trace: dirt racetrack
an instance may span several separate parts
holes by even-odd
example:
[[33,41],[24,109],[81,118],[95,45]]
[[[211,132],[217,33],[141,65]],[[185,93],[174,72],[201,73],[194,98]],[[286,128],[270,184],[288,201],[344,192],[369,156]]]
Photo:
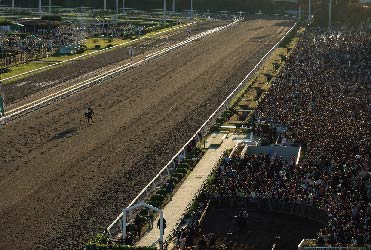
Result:
[[[0,162],[0,250],[43,249],[81,249],[86,239],[103,230],[151,179],[189,138],[260,59],[279,39],[289,29],[290,22],[279,20],[252,20],[242,22],[220,33],[201,40],[149,63],[125,73],[110,81],[82,92],[0,128],[1,157]],[[83,118],[83,108],[86,104],[93,106],[95,113],[95,122],[88,126]]]
[[[41,98],[40,95],[46,95],[44,92],[55,91],[60,87],[66,87],[66,85],[75,84],[82,81],[96,73],[103,72],[117,64],[125,64],[129,58],[128,47],[120,47],[92,57],[88,57],[82,60],[76,60],[62,65],[49,70],[40,72],[34,75],[30,75],[24,78],[19,79],[9,84],[4,84],[3,89],[6,94],[6,104],[11,108],[15,105],[30,101],[30,96],[35,94],[34,98]],[[131,46],[135,49],[135,55],[142,55],[155,49],[170,45],[183,40],[187,37],[186,27],[181,29],[160,35],[153,38],[147,38]],[[192,26],[192,34],[197,34],[207,30],[227,24],[227,21],[216,21],[198,22]]]

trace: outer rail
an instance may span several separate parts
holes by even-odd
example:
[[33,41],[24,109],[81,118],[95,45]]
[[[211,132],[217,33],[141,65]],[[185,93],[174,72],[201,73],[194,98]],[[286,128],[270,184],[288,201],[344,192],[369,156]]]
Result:
[[[185,156],[187,146],[194,140],[199,140],[200,135],[205,135],[213,124],[217,117],[228,108],[229,101],[233,98],[235,94],[239,92],[244,86],[247,80],[251,75],[252,73],[256,71],[261,64],[266,58],[282,41],[294,28],[297,24],[296,22],[275,45],[265,54],[255,66],[243,79],[239,84],[228,96],[210,116],[186,143],[158,173],[142,190],[131,202],[128,206],[131,206],[145,197],[150,191],[151,186],[155,185],[156,181],[163,182],[163,173],[169,175],[170,170],[174,168]],[[112,237],[111,229],[116,225],[120,225],[120,220],[124,214],[121,213],[107,228],[107,230]]]

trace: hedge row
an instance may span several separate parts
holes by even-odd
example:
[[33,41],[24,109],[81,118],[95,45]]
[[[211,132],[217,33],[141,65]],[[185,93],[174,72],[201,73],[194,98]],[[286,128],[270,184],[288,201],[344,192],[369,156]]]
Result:
[[105,250],[109,249],[116,250],[157,250],[157,248],[155,247],[141,247],[129,246],[125,245],[115,244],[109,241],[109,239],[103,234],[97,234],[96,237],[91,240],[86,246],[85,250]]

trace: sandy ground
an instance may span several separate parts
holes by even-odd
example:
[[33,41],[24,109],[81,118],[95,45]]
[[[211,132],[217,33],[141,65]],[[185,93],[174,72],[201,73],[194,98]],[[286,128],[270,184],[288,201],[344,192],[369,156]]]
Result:
[[[143,66],[125,73],[100,86],[96,86],[0,128],[0,143],[2,147],[0,161],[0,249],[8,250],[35,249],[81,249],[85,241],[97,232],[101,232],[153,177],[225,98],[243,77],[288,29],[289,24],[281,20],[252,20],[247,22],[243,22],[217,35],[195,42],[191,45],[162,57]],[[93,124],[87,125],[83,117],[83,109],[84,105],[91,105],[95,111],[95,119]]]

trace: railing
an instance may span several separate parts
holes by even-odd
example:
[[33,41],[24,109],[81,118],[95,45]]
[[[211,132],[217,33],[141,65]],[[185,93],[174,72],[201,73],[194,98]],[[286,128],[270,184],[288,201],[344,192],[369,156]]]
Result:
[[[201,126],[194,134],[185,144],[160,171],[143,189],[134,199],[128,206],[131,206],[137,202],[145,199],[156,190],[157,184],[162,184],[165,182],[165,178],[170,176],[171,171],[172,171],[176,168],[178,163],[185,157],[186,153],[186,149],[191,142],[198,142],[201,138],[207,134],[211,126],[215,124],[216,120],[224,111],[228,109],[229,103],[232,99],[236,93],[237,93],[243,88],[251,74],[256,71],[261,64],[266,58],[281,42],[294,28],[297,24],[296,22],[275,45],[265,54],[255,66],[244,78],[239,84],[227,97],[219,106]],[[120,231],[120,220],[123,214],[122,213],[108,226],[107,230],[111,237]],[[232,24],[238,21],[233,22]]]

